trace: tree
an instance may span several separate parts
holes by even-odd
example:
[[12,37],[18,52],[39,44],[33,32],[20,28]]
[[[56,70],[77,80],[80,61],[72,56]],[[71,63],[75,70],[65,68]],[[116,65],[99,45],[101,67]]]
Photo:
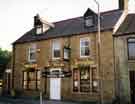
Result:
[[7,65],[11,59],[11,52],[7,50],[2,50],[2,48],[0,48],[0,77],[2,77],[2,75],[5,70]]

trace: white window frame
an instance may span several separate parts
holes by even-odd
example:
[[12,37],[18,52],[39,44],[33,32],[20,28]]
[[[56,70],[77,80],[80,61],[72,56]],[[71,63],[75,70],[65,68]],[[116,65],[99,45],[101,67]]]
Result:
[[[36,44],[32,44],[28,49],[28,62],[36,62],[36,51],[37,47],[36,49]],[[35,53],[35,59],[31,59],[30,55],[31,53]]]
[[36,34],[41,34],[43,30],[42,27],[43,26],[37,26],[36,29]]
[[92,16],[89,16],[85,18],[85,23],[86,27],[90,27],[94,25],[94,20]]
[[[54,59],[60,59],[61,55],[61,45],[60,40],[52,40],[52,59],[56,60]],[[54,50],[59,50],[60,52],[60,57],[54,57]],[[58,42],[59,46],[60,47],[56,49],[55,44],[55,42]]]
[[89,43],[89,52],[90,50],[90,39],[87,37],[83,38],[80,38],[80,58],[85,58],[90,56],[90,51],[88,56],[84,55],[82,55],[81,51],[82,43],[81,45],[82,41],[88,41]]

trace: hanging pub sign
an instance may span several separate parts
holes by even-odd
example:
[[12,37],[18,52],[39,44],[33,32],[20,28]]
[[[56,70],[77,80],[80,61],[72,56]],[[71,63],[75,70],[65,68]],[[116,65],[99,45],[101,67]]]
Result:
[[42,77],[51,78],[64,78],[69,77],[73,74],[72,73],[71,71],[60,70],[48,71],[50,70],[46,70],[42,72]]
[[64,47],[64,60],[67,61],[69,60],[70,56],[70,48],[66,47]]

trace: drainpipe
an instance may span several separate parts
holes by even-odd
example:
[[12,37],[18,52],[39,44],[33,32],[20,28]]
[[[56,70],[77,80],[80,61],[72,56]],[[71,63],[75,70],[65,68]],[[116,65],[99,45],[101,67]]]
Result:
[[118,104],[121,103],[119,101],[120,93],[116,92],[118,91],[119,88],[120,90],[119,85],[119,77],[118,79],[119,72],[118,72],[116,67],[117,67],[116,59],[115,46],[115,36],[113,36],[113,57],[114,61],[113,59],[114,65],[114,82],[115,80],[114,86],[115,90],[114,88],[115,92],[114,96],[115,94],[115,99],[113,100],[118,100]]
[[12,86],[11,87],[13,90],[14,86],[14,75],[15,63],[15,44],[13,44],[13,48],[12,59],[12,73],[11,77],[12,75],[11,82]]

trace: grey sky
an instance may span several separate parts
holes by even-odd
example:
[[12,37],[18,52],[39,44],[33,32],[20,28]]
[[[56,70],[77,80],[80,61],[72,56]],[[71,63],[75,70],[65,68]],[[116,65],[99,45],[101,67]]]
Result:
[[[38,13],[45,19],[51,22],[52,21],[59,21],[64,19],[71,18],[79,16],[82,16],[87,9],[88,7],[94,10],[94,11],[98,10],[95,8],[97,8],[96,4],[93,1],[95,0],[0,0],[0,47],[4,48],[5,49],[11,49],[11,43],[17,39],[30,29],[32,28],[33,24],[33,17]],[[118,8],[118,0],[98,0],[100,3],[101,7],[101,11],[105,11],[107,10],[114,9]],[[130,6],[132,9],[135,5],[135,1],[134,0],[130,0]]]

